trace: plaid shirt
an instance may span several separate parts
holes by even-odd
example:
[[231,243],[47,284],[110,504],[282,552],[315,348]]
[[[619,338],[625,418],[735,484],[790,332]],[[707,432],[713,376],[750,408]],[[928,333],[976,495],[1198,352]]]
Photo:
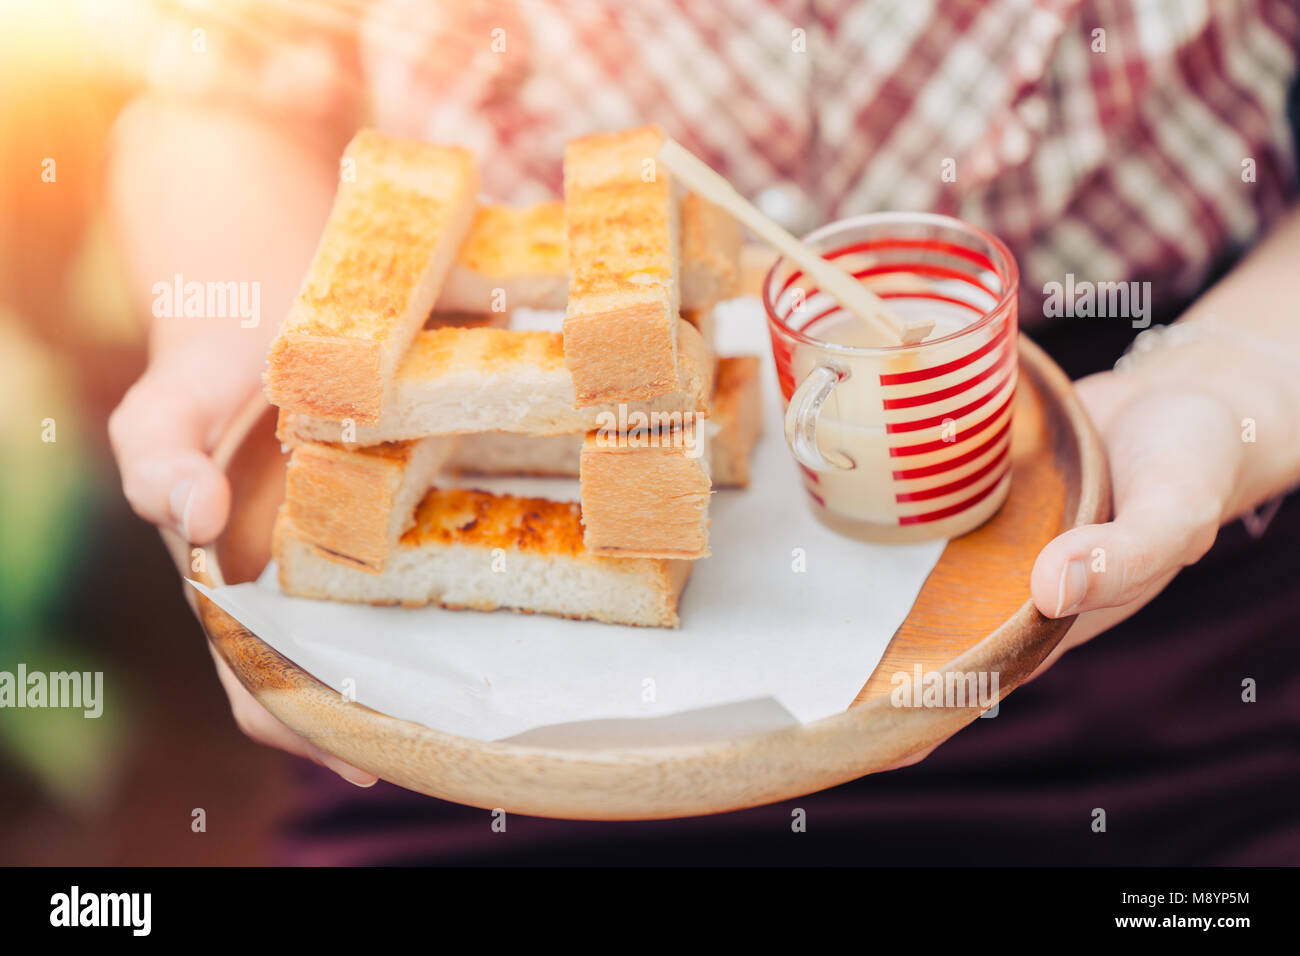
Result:
[[1016,251],[1027,290],[1070,273],[1092,281],[1150,280],[1157,303],[1183,300],[1281,213],[1295,185],[1296,159],[1285,106],[1300,51],[1300,12],[1293,0],[876,0],[729,0],[701,3],[684,0],[521,0],[475,7],[463,15],[423,0],[380,0],[362,34],[361,56],[375,123],[393,132],[470,144],[480,155],[489,193],[518,201],[559,192],[564,141],[591,130],[657,122],[792,225],[802,226],[875,209],[946,211],[1000,235]]
[[[873,209],[934,210],[962,217],[1001,235],[1018,256],[1027,300],[1049,280],[1150,280],[1157,310],[1182,302],[1280,215],[1295,188],[1296,155],[1285,102],[1300,59],[1300,0],[511,0],[306,0],[270,5],[224,0],[207,19],[171,16],[172,43],[159,42],[147,60],[155,82],[192,94],[214,84],[260,86],[298,110],[322,112],[347,98],[367,105],[371,122],[392,133],[468,145],[478,152],[487,193],[502,201],[529,201],[560,193],[564,142],[586,132],[657,122],[794,230]],[[196,22],[227,26],[204,57],[189,54]],[[294,91],[286,78],[322,77],[316,94]],[[327,36],[332,58],[302,40]],[[278,71],[255,61],[279,56]],[[328,62],[344,81],[327,82]],[[177,0],[154,0],[169,11]],[[224,52],[228,69],[213,68]]]

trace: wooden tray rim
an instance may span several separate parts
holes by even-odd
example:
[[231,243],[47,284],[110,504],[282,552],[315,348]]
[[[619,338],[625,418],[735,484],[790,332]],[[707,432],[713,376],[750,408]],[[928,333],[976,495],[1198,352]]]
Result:
[[[349,730],[308,736],[320,747],[396,783],[456,802],[535,815],[588,819],[652,819],[722,812],[787,799],[840,784],[887,766],[956,732],[980,715],[976,708],[897,708],[883,694],[815,722],[728,739],[654,746],[575,749],[470,739],[389,716],[347,699],[275,651],[201,594],[196,609],[210,643],[267,709],[292,727],[308,714]],[[1074,618],[1048,619],[1028,600],[1000,626],[936,671],[998,670],[1002,699],[1020,685],[1066,634]],[[1076,442],[1082,483],[1074,514],[1064,516],[1063,529],[1107,519],[1110,494],[1102,446],[1066,376],[1031,340],[1020,335],[1020,367],[1035,377],[1045,396],[1056,396]],[[382,740],[388,750],[417,749],[434,755],[446,778],[433,785],[419,773],[393,776],[389,768],[374,765],[369,745]],[[262,688],[239,668],[223,644],[236,641],[300,681],[292,691]],[[213,457],[223,470],[267,407],[259,395],[232,423]],[[224,581],[214,553],[206,575],[194,575],[208,584]],[[503,781],[525,781],[529,791],[511,796],[502,795]],[[699,787],[664,786],[666,776],[697,780]],[[478,769],[470,778],[453,770],[465,765]],[[188,545],[183,544],[184,568],[188,569]]]

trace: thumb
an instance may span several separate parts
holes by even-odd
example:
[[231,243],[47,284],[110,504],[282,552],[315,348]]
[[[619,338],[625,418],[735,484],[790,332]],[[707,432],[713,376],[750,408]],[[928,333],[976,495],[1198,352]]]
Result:
[[218,409],[191,384],[176,380],[176,375],[151,370],[129,390],[108,421],[109,436],[121,474],[124,493],[135,512],[152,523],[174,527],[189,543],[206,544],[218,535],[227,520],[230,503],[229,483],[204,450],[215,425],[225,419],[226,410]]
[[1241,449],[1227,409],[1213,397],[1196,393],[1169,392],[1156,395],[1146,394],[1111,417],[1105,435],[1116,505],[1114,521],[1072,529],[1050,542],[1039,555],[1031,575],[1031,593],[1039,611],[1051,618],[1128,604],[1161,588],[1179,569],[1202,558],[1215,539]]

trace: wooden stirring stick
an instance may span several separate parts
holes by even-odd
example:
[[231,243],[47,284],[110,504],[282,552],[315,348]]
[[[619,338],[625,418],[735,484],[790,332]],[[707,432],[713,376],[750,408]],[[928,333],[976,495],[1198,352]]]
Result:
[[934,321],[919,319],[905,321],[891,311],[884,301],[842,269],[802,243],[746,200],[720,175],[701,160],[672,139],[666,139],[656,157],[692,191],[725,210],[794,262],[823,290],[827,292],[844,307],[891,338],[907,345],[921,342],[933,329]]

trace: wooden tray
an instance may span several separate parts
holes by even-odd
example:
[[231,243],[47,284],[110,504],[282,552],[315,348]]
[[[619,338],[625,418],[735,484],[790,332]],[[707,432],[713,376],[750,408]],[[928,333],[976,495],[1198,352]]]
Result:
[[[195,608],[211,642],[248,689],[279,719],[323,749],[401,786],[455,802],[533,815],[585,819],[646,819],[696,815],[744,808],[818,791],[878,770],[953,733],[980,715],[976,708],[897,708],[889,703],[890,675],[919,663],[925,671],[997,671],[1002,697],[1014,690],[1060,641],[1074,619],[1046,620],[1028,598],[1029,573],[1040,548],[1065,528],[1106,520],[1110,512],[1108,474],[1098,440],[1061,370],[1023,336],[1020,342],[1020,379],[1013,432],[1014,474],[1008,501],[995,518],[975,532],[949,543],[912,609],[849,711],[816,722],[734,739],[662,747],[570,750],[463,738],[387,716],[346,699],[272,649],[201,595]],[[283,495],[284,457],[274,436],[274,411],[259,400],[235,422],[215,454],[232,481],[232,518],[222,537],[209,550],[207,574],[192,575],[211,585],[254,580],[269,560],[270,527]]]

